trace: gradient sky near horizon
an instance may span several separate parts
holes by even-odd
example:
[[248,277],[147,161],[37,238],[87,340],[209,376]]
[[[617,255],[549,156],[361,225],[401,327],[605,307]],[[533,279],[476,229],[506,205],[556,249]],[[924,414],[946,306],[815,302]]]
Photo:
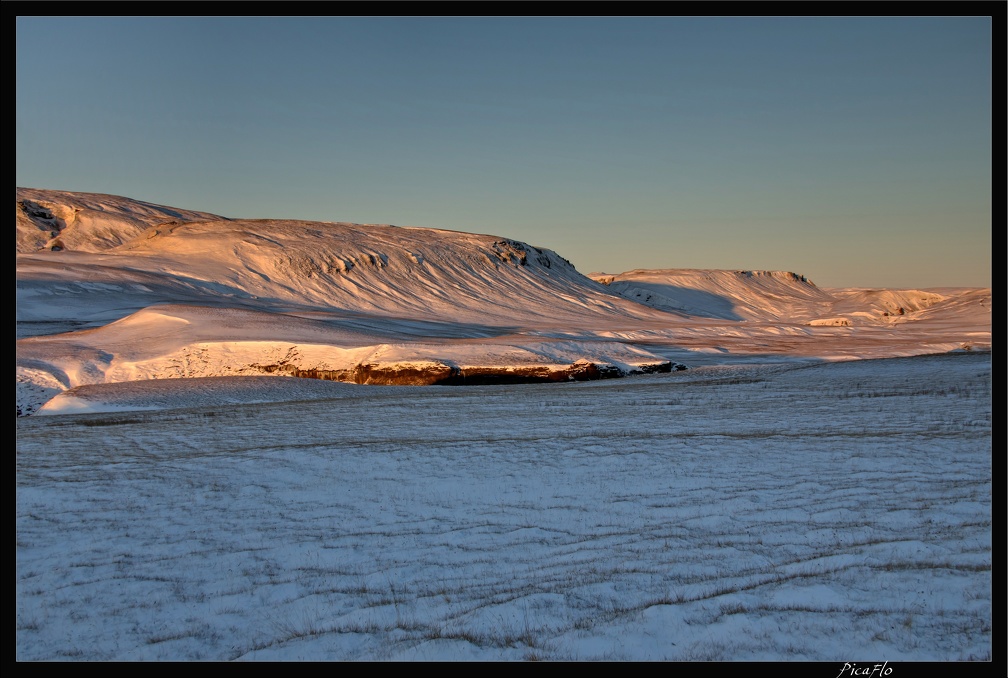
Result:
[[387,223],[502,235],[558,251],[583,273],[652,268],[771,269],[803,273],[821,287],[992,286],[992,17],[918,18],[491,17],[487,18],[241,17],[17,17],[16,22],[16,183],[22,187],[105,193],[232,217]]

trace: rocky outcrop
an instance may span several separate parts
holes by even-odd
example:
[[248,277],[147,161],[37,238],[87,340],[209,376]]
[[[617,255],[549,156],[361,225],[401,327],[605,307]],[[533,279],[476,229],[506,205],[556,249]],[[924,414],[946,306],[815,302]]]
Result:
[[650,374],[686,370],[686,365],[669,361],[637,366],[629,371],[612,364],[599,364],[586,360],[579,360],[570,365],[494,366],[473,366],[461,367],[438,361],[419,364],[413,363],[361,363],[351,369],[339,370],[304,369],[287,364],[253,365],[264,373],[284,373],[292,376],[360,384],[381,385],[473,385],[565,382],[574,381],[590,381],[625,377],[634,374]]

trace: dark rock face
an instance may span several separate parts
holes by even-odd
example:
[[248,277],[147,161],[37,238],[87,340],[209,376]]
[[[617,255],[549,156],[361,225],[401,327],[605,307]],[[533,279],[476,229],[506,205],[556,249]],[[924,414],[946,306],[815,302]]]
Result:
[[440,383],[444,384],[459,385],[538,383],[577,381],[586,381],[626,376],[621,369],[608,365],[599,365],[585,361],[579,361],[571,365],[559,369],[548,366],[506,367],[471,367],[461,371],[458,375]]
[[326,370],[300,369],[288,364],[258,365],[253,366],[267,373],[283,372],[296,377],[320,379],[350,383],[382,385],[476,385],[542,383],[598,380],[624,377],[630,374],[650,374],[684,370],[685,366],[677,363],[665,362],[643,365],[637,369],[627,372],[613,365],[604,364],[600,365],[586,360],[582,360],[565,367],[541,366],[498,367],[490,366],[461,368],[444,363],[421,366],[398,364],[358,364],[354,368],[345,370]]
[[442,363],[423,367],[392,365],[359,364],[353,368],[350,380],[358,384],[396,385],[426,385],[442,383],[450,379],[459,372],[459,368]]

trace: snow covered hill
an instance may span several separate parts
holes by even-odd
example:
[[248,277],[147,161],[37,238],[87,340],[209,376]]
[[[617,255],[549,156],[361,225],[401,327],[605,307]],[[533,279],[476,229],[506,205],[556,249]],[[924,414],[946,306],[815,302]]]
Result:
[[684,313],[693,316],[728,320],[808,324],[812,326],[847,326],[861,324],[888,324],[901,317],[914,318],[915,313],[960,295],[965,290],[952,290],[945,294],[934,291],[879,289],[820,289],[804,275],[782,271],[672,269],[666,270],[636,270],[615,275],[595,273],[589,276],[606,285],[616,294],[658,309]]
[[20,253],[44,250],[70,250],[92,252],[106,250],[133,238],[141,231],[152,225],[172,221],[190,221],[222,218],[212,214],[173,208],[109,195],[23,188],[16,188],[16,251]]
[[800,274],[767,271],[655,270],[585,276],[555,251],[500,236],[387,225],[227,218],[114,196],[17,188],[16,375],[19,414],[32,413],[57,394],[85,385],[104,385],[154,379],[259,375],[307,376],[356,383],[413,384],[580,380],[677,369],[687,365],[743,360],[850,359],[990,348],[990,290],[823,290]]
[[743,271],[688,269],[671,270],[636,270],[616,275],[592,274],[592,278],[606,285],[616,294],[656,308],[683,313],[694,316],[731,320],[793,321],[817,316],[827,311],[835,300],[831,295],[818,288],[802,274],[778,271]]

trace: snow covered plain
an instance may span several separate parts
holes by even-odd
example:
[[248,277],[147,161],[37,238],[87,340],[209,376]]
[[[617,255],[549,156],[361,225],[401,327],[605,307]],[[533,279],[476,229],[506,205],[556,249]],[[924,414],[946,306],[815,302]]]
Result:
[[990,660],[992,651],[991,354],[964,354],[823,364],[787,363],[701,368],[685,372],[582,383],[459,387],[360,386],[305,380],[321,389],[300,402],[236,404],[220,379],[188,408],[181,399],[167,404],[155,383],[136,385],[131,404],[173,408],[17,419],[17,659],[24,660],[548,660],[797,661]]
[[[992,568],[991,289],[820,289],[804,276],[780,271],[662,270],[583,276],[555,252],[499,237],[385,226],[224,218],[112,196],[17,189],[17,337],[16,658],[20,660],[807,660],[839,662],[883,660],[990,661],[992,654]],[[672,371],[599,381],[567,381],[662,368]],[[557,378],[562,383],[474,384]],[[372,385],[440,382],[466,386]]]

